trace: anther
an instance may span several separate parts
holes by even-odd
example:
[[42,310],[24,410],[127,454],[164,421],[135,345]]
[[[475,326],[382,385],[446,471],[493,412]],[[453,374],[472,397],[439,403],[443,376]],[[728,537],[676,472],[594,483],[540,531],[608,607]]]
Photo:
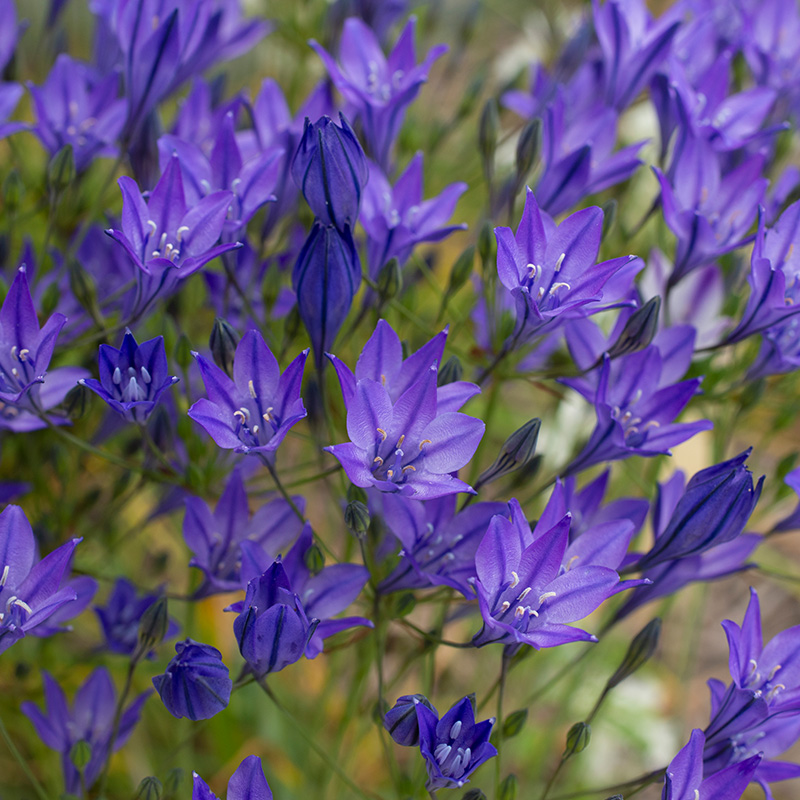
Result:
[[[774,678],[775,674],[781,669],[782,669],[782,665],[778,664],[773,667],[768,676],[767,680],[770,681]],[[3,584],[1,583],[0,583],[1,586]]]
[[384,461],[380,456],[376,456],[373,461],[374,464],[379,467],[384,463]]
[[150,234],[148,235],[154,235],[157,231],[157,224],[152,220],[147,220],[147,225],[150,229]]
[[551,591],[552,592],[546,592],[539,596],[538,602],[541,605],[545,599],[556,596],[556,593]]
[[515,571],[511,571],[512,579],[512,581],[510,585],[510,588],[514,588],[519,584],[520,580],[518,575]]
[[518,601],[522,601],[532,590],[531,587],[526,587],[521,593],[519,596]]
[[386,441],[387,435],[386,431],[379,427],[375,430],[381,435],[381,440],[382,442]]
[[399,448],[401,447],[403,443],[405,438],[405,434],[402,434],[399,438],[396,447]]
[[563,262],[565,258],[565,253],[561,253],[559,257],[556,262],[554,270],[556,273],[559,272],[563,264]]
[[452,726],[450,732],[450,739],[456,739],[461,731],[462,726],[462,722],[458,719]]
[[23,362],[27,360],[27,357],[30,351],[28,348],[24,348],[19,351],[19,353],[18,357],[19,361]]
[[501,612],[506,612],[510,607],[511,603],[508,601],[504,601],[501,606]]
[[253,380],[252,379],[248,381],[248,388],[251,398],[256,399],[257,397],[256,392],[254,386]]
[[14,346],[12,346],[10,351],[11,355],[12,358],[16,359],[17,357],[17,352],[18,348],[15,344]]
[[115,385],[119,385],[121,382],[121,371],[119,367],[116,367],[114,371],[112,376],[112,380]]
[[152,378],[148,370],[143,366],[140,370],[143,381],[148,384],[152,382]]
[[275,407],[268,407],[262,416],[262,419],[267,422],[271,422],[275,419],[272,413]]
[[420,442],[419,447],[420,451],[424,450],[423,449],[423,445],[427,443],[432,443],[432,440],[428,439],[425,439]]
[[564,282],[557,282],[552,285],[548,293],[549,295],[553,295],[557,289],[564,287],[568,290],[571,288],[569,283]]
[[176,232],[176,238],[178,242],[181,242],[183,237],[184,233],[188,233],[190,229],[189,227],[184,225],[179,227]]
[[0,587],[5,586],[10,570],[10,566],[6,565],[3,570],[2,575],[0,578]]
[[416,471],[416,468],[412,465],[406,465],[406,466],[402,468],[402,472],[404,473],[409,470],[414,471]]

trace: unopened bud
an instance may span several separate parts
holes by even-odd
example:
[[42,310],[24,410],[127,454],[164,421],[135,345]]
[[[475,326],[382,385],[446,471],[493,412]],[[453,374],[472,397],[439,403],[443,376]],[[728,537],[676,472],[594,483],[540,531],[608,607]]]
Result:
[[482,224],[478,236],[478,241],[477,245],[482,267],[484,277],[494,268],[496,255],[496,240],[493,227],[491,221],[485,220]]
[[142,780],[135,796],[135,800],[161,800],[162,796],[162,784],[155,776],[149,776]]
[[473,272],[475,253],[476,249],[474,245],[470,245],[462,252],[456,261],[451,271],[447,292],[448,296],[456,293],[470,278]]
[[377,277],[377,282],[378,290],[381,301],[385,302],[392,299],[397,296],[402,289],[403,282],[401,269],[398,259],[393,257],[382,266]]
[[602,210],[604,215],[603,220],[602,238],[605,239],[614,227],[616,222],[618,205],[617,200],[612,198],[602,206]]
[[235,329],[223,318],[216,317],[209,340],[209,345],[214,361],[228,376],[232,376],[234,358],[236,349],[239,342],[239,336]]
[[581,752],[589,745],[591,738],[591,726],[585,722],[578,722],[571,727],[566,738],[566,747],[561,759],[566,760],[572,756]]
[[302,328],[302,320],[296,304],[287,315],[284,328],[286,339],[289,342],[293,341],[297,336]]
[[325,557],[323,552],[318,544],[314,542],[305,553],[304,558],[304,562],[309,571],[313,575],[315,575],[322,571],[325,565]]
[[88,397],[88,392],[83,385],[78,384],[68,392],[61,405],[69,419],[76,420],[82,418],[86,410]]
[[72,183],[76,175],[76,171],[72,144],[67,144],[60,149],[52,158],[49,163],[47,169],[47,180],[49,188],[55,193],[59,193],[63,191]]
[[484,174],[488,183],[492,179],[494,167],[494,157],[497,144],[499,129],[499,113],[496,98],[489,98],[484,105],[480,118],[478,142],[484,170]]
[[657,330],[661,301],[661,296],[655,296],[630,316],[618,338],[607,353],[611,359],[641,350],[648,346],[653,339]]
[[463,367],[458,357],[454,355],[449,358],[438,372],[437,385],[442,386],[461,380],[463,373]]
[[346,526],[352,533],[358,537],[363,537],[369,528],[370,518],[369,510],[365,504],[359,501],[349,502],[345,509],[344,516]]
[[85,740],[81,739],[72,746],[69,752],[69,756],[70,760],[78,772],[82,772],[90,762],[92,753],[92,747],[90,743]]
[[421,704],[432,710],[432,706],[429,700],[422,694],[401,696],[395,704],[383,717],[383,725],[395,742],[403,746],[416,746],[419,741],[419,728],[416,711],[416,705]]
[[533,418],[509,436],[494,463],[480,475],[475,485],[476,489],[518,469],[528,463],[534,457],[541,424],[540,418]]
[[517,794],[518,782],[516,776],[512,774],[510,774],[501,782],[498,793],[498,800],[515,800]]
[[619,667],[607,682],[607,689],[611,689],[626,679],[650,659],[654,653],[659,641],[662,623],[660,618],[654,618],[637,634],[631,642],[624,658]]
[[511,738],[519,734],[527,721],[528,713],[528,709],[520,709],[513,712],[507,716],[502,726],[502,738],[505,739]]
[[485,793],[479,788],[473,788],[475,789],[470,789],[462,796],[462,800],[487,800]]
[[540,118],[536,117],[528,121],[521,131],[516,148],[516,178],[517,186],[521,188],[537,159],[541,148],[542,126]]
[[6,209],[11,213],[16,212],[21,206],[25,191],[24,184],[17,169],[12,169],[8,174],[3,184],[3,198]]
[[169,772],[164,783],[165,798],[170,798],[178,794],[184,777],[184,770],[179,767],[175,767]]
[[416,606],[416,598],[413,592],[404,592],[395,600],[394,611],[396,617],[404,617],[413,611]]
[[166,596],[161,596],[144,611],[140,620],[138,630],[138,640],[137,645],[131,657],[133,661],[138,661],[145,656],[162,641],[167,631],[169,622]]
[[68,268],[69,286],[71,292],[84,309],[90,309],[95,306],[97,295],[95,282],[90,274],[81,265],[74,261],[70,261]]

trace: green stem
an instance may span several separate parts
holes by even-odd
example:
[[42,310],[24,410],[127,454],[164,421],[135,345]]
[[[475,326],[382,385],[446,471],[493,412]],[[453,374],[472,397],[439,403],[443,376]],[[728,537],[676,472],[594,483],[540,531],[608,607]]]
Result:
[[301,522],[306,523],[305,517],[281,482],[273,465],[268,457],[260,453],[261,459],[267,468],[275,484],[277,490],[287,502],[295,514]]
[[427,641],[455,648],[464,649],[473,649],[474,645],[471,641],[466,643],[454,642],[439,638],[404,619],[394,620],[407,628],[414,631]]
[[510,658],[507,654],[506,648],[503,646],[501,657],[501,668],[498,680],[497,717],[498,734],[496,742],[496,746],[497,752],[495,764],[495,796],[499,796],[499,790],[501,783],[501,765],[503,738],[502,730],[503,722],[503,708],[505,688]]
[[114,745],[118,737],[125,703],[130,692],[134,672],[136,667],[137,661],[132,658],[129,663],[128,669],[124,686],[117,703],[111,735],[108,742],[108,750],[99,785],[98,798],[104,797],[110,766],[114,751]]
[[563,756],[559,761],[555,769],[551,775],[540,797],[540,800],[546,800],[563,766],[566,762],[566,760]]
[[265,678],[257,679],[258,684],[276,707],[294,727],[301,737],[324,763],[330,769],[354,792],[360,797],[369,800],[379,796],[368,794],[356,784],[341,770],[339,766],[316,742],[304,729],[291,713],[281,703],[267,684]]
[[10,736],[1,718],[0,719],[0,734],[5,741],[12,755],[28,779],[40,800],[49,800],[48,794],[38,780],[33,774],[27,762],[17,748]]

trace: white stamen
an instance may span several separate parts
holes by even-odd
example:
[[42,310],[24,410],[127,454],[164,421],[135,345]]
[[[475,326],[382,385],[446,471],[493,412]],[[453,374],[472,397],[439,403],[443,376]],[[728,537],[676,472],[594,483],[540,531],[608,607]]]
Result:
[[509,609],[511,605],[509,601],[504,601],[501,606],[501,612],[505,612]]
[[27,357],[30,351],[28,348],[24,348],[19,351],[19,361],[23,362],[27,360]]
[[10,566],[6,565],[3,570],[2,576],[0,578],[0,587],[5,586],[10,570]]
[[188,233],[191,229],[189,227],[184,225],[179,227],[176,232],[176,238],[178,242],[181,242],[183,237],[184,233]]
[[564,287],[568,290],[571,288],[569,283],[564,282],[558,282],[553,284],[548,293],[551,297],[557,289]]
[[254,383],[252,379],[248,381],[248,388],[251,398],[256,399],[257,395],[254,387]]
[[565,258],[565,253],[561,253],[555,265],[555,273],[559,272],[563,264],[563,262]]
[[514,588],[519,584],[520,580],[518,574],[514,571],[511,572],[512,577],[512,581],[510,585],[510,588]]
[[147,384],[151,383],[152,378],[148,370],[143,366],[140,370],[143,381]]
[[157,231],[157,224],[152,220],[147,220],[147,225],[150,229],[150,234],[148,235],[154,235]]
[[112,378],[113,383],[117,385],[121,384],[121,371],[119,367],[116,367],[113,373]]
[[450,732],[450,739],[456,739],[461,731],[462,726],[462,722],[458,719],[452,726]]
[[551,591],[552,592],[546,592],[541,595],[540,596],[538,600],[539,604],[541,605],[545,599],[556,596],[556,593]]
[[522,601],[531,591],[531,587],[526,587],[519,596],[518,601]]

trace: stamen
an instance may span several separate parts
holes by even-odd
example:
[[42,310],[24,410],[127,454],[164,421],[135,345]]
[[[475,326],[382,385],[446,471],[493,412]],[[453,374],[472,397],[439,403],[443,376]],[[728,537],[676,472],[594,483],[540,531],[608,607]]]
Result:
[[[767,680],[770,681],[774,678],[775,674],[781,669],[782,669],[782,665],[778,664],[773,667],[768,676]],[[0,585],[2,585],[2,582],[0,582]]]
[[121,382],[121,371],[119,367],[116,367],[114,371],[112,376],[112,380],[115,385],[119,385]]
[[0,587],[5,586],[10,570],[10,566],[6,565],[3,569],[2,576],[0,576]]
[[234,418],[236,418],[240,419],[240,424],[245,425],[247,420],[246,419],[245,415],[242,410],[238,410],[233,413]]
[[522,601],[532,590],[531,587],[526,587],[521,593],[518,598],[518,601]]
[[12,346],[10,351],[12,358],[16,359],[17,357],[17,351],[18,349],[16,345]]
[[412,465],[407,465],[401,469],[404,474],[407,470],[416,471],[416,468]]
[[537,611],[531,608],[529,608],[528,611],[529,616],[533,616],[538,617],[539,615]]
[[253,434],[256,435],[257,435],[259,431],[259,427],[258,425],[254,425],[252,429]]
[[551,297],[557,289],[564,287],[568,290],[570,290],[570,284],[563,282],[558,282],[553,284],[548,293]]
[[436,749],[434,754],[436,759],[439,763],[441,765],[446,761],[452,749],[450,745],[442,743]]
[[152,378],[148,370],[143,366],[140,370],[143,381],[148,384],[152,382]]
[[510,588],[514,588],[519,584],[520,580],[518,575],[515,571],[511,571],[512,579],[512,581],[510,585]]
[[27,357],[30,351],[28,348],[24,348],[19,351],[19,361],[23,362],[27,360]]
[[432,440],[428,439],[425,439],[420,442],[419,447],[420,451],[424,450],[423,449],[423,445],[427,443],[432,443]]
[[501,606],[501,612],[506,612],[510,607],[511,603],[508,601],[504,601]]
[[456,739],[461,731],[462,726],[462,722],[458,719],[452,726],[450,732],[450,739]]
[[786,686],[780,683],[773,686],[768,693],[766,697],[766,700],[768,703],[772,701],[777,694],[782,690],[786,689]]
[[166,232],[163,232],[160,239],[158,247],[159,251],[164,249],[166,244],[167,236]]
[[386,431],[379,427],[376,429],[379,434],[381,434],[381,442],[385,442],[387,435]]
[[546,592],[541,595],[540,596],[538,600],[538,601],[540,605],[544,602],[543,601],[551,597],[555,597],[557,593],[550,591],[552,592]]
[[266,422],[271,422],[275,419],[273,413],[274,407],[268,407],[265,411],[262,417]]
[[14,598],[13,605],[18,606],[24,609],[28,614],[32,614],[33,612],[32,608],[25,602],[18,598]]
[[157,232],[158,225],[152,220],[147,220],[147,225],[150,229],[150,232],[148,236],[156,235],[154,234]]
[[565,570],[567,572],[571,569],[575,561],[579,559],[579,555],[573,555],[569,560],[566,565]]
[[556,273],[559,272],[563,264],[563,262],[565,258],[565,253],[561,253],[559,257],[556,262],[554,270]]
[[380,377],[381,383],[384,387],[386,384],[386,378],[385,374],[381,374]]
[[253,380],[252,379],[248,381],[248,387],[251,398],[256,399],[257,397],[254,386]]
[[396,443],[396,448],[401,448],[405,438],[405,434],[402,434],[399,438],[397,444]]
[[525,611],[525,609],[522,605],[518,605],[515,610],[514,614],[515,618],[521,619],[524,615]]
[[384,463],[384,461],[381,457],[377,456],[376,456],[373,461],[374,464],[379,467]]
[[181,242],[183,237],[184,233],[188,233],[191,229],[189,227],[184,225],[179,227],[176,232],[176,238],[178,242]]

